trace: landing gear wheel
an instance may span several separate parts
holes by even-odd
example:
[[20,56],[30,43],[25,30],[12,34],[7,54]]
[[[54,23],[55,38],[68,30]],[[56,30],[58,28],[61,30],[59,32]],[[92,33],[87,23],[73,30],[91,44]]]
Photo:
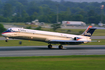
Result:
[[52,47],[52,45],[48,45],[48,48],[51,49]]
[[5,42],[8,42],[8,40],[5,40]]
[[22,43],[22,41],[19,41],[20,46]]
[[61,45],[59,45],[59,49],[63,49],[63,46]]

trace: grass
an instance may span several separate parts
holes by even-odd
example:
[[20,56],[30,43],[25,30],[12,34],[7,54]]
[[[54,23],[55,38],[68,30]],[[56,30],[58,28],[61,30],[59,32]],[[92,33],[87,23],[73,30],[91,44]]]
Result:
[[0,70],[105,70],[105,66],[104,68],[105,62],[105,55],[80,55],[80,56],[78,55],[76,56],[45,56],[41,57],[43,56],[33,57],[0,57]]
[[[47,46],[48,44],[44,42],[35,41],[23,40],[10,40],[7,42],[3,41],[5,40],[0,40],[0,46],[42,46]],[[83,45],[105,45],[105,39],[100,39],[101,42],[92,42],[85,44],[80,44]],[[92,41],[97,41],[99,39],[95,39]],[[20,45],[19,42],[20,41],[22,41],[22,44]]]
[[97,29],[93,34],[93,36],[105,36],[105,30],[101,29],[103,30],[99,29]]
[[[37,46],[49,45],[47,43],[43,42],[36,41],[24,40],[10,40],[7,42],[3,41],[5,40],[0,40],[0,46]],[[20,45],[19,42],[20,41],[22,41],[22,44]]]
[[[90,42],[85,44],[81,44],[81,45],[105,45],[105,39],[94,39],[92,40],[93,42]],[[97,41],[100,41],[100,42],[97,42]],[[96,41],[96,42],[95,42]]]

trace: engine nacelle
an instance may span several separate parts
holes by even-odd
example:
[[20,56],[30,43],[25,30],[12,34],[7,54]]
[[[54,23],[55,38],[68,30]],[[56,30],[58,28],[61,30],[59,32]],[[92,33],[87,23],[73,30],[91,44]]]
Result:
[[81,39],[80,37],[74,37],[74,40],[78,40],[77,41]]
[[74,37],[74,40],[77,40],[77,37]]

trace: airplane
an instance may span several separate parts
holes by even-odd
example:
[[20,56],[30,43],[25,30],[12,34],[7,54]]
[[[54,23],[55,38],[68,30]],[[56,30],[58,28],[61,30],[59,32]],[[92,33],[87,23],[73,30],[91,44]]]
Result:
[[5,43],[6,41],[7,43],[9,38],[18,39],[28,40],[39,41],[45,42],[49,44],[48,47],[50,50],[52,48],[52,44],[61,44],[57,47],[60,49],[63,49],[63,46],[61,45],[78,45],[79,44],[91,42],[91,37],[93,33],[96,29],[96,28],[92,26],[88,26],[86,30],[80,35],[67,34],[65,33],[51,32],[47,31],[35,30],[30,29],[18,28],[15,27],[9,28],[4,32],[2,34],[3,38],[4,36],[6,40],[5,39]]

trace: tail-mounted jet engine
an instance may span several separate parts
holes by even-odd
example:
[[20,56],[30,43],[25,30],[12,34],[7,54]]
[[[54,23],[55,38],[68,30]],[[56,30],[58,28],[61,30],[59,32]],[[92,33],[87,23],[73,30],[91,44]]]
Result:
[[78,40],[82,38],[76,37],[74,37],[74,40]]
[[76,36],[75,38],[74,36],[74,40],[77,40]]

